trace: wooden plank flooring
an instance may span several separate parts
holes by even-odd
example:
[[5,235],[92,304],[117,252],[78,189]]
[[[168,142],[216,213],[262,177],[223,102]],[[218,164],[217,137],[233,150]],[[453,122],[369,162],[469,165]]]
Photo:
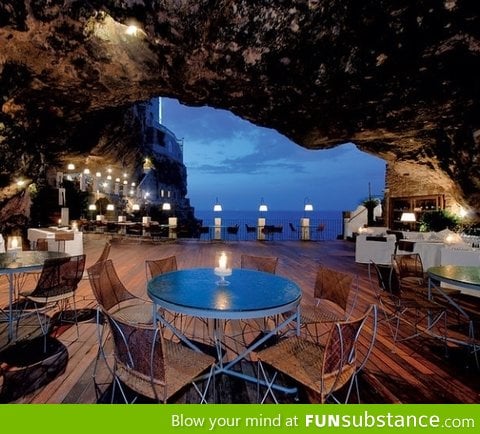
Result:
[[[358,274],[360,287],[354,314],[363,312],[375,299],[367,271],[367,266],[354,263],[354,244],[346,241],[299,242],[295,241],[259,242],[255,241],[219,243],[186,240],[173,243],[154,244],[129,242],[113,242],[110,254],[120,277],[127,287],[138,296],[146,298],[145,284],[146,278],[144,260],[176,255],[179,268],[213,266],[215,254],[218,250],[226,248],[232,252],[235,267],[240,267],[240,257],[242,253],[266,256],[278,256],[277,274],[293,279],[303,290],[302,303],[311,303],[313,299],[313,287],[317,263],[322,263],[333,268]],[[375,346],[360,380],[362,402],[371,403],[401,402],[406,403],[480,403],[480,372],[475,365],[475,359],[466,348],[449,345],[447,353],[443,344],[438,340],[425,336],[393,345],[391,334],[385,322],[380,322]],[[76,327],[63,327],[57,331],[57,337],[68,349],[69,359],[65,371],[41,388],[13,401],[21,403],[85,403],[104,402],[110,399],[108,393],[111,376],[105,364],[100,362],[97,370],[96,387],[92,378],[98,345],[95,322],[91,320],[80,323],[80,336],[77,340]],[[256,402],[256,386],[235,378],[222,376],[216,380],[217,402]],[[87,266],[95,261],[102,249],[105,239],[100,235],[90,234],[85,237],[85,252],[87,256]],[[78,292],[77,307],[85,309],[94,309],[96,304],[87,279],[81,282]],[[283,402],[315,402],[315,397],[300,389],[298,397],[282,396]],[[0,306],[5,306],[7,298],[7,283],[5,277],[0,277]],[[190,389],[175,398],[176,402],[195,402],[196,398]],[[464,304],[479,312],[480,298],[464,297]],[[0,322],[0,350],[6,349],[6,325]],[[254,375],[255,363],[243,362],[237,368]],[[456,321],[456,315],[452,313],[449,318],[452,324]],[[362,351],[366,350],[368,342],[364,341]],[[33,280],[26,283],[33,286]]]

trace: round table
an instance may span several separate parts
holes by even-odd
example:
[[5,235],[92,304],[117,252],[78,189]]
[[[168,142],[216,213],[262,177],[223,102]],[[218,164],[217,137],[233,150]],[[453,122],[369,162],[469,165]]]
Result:
[[478,266],[443,265],[445,266],[432,267],[428,268],[427,272],[430,279],[454,285],[468,289],[472,289],[480,291],[480,267]]
[[233,269],[231,275],[226,278],[230,285],[216,285],[219,278],[214,273],[213,268],[199,268],[174,271],[157,276],[150,280],[147,285],[148,294],[155,304],[172,311],[197,317],[223,319],[242,319],[259,318],[283,313],[294,310],[299,305],[301,297],[301,290],[295,283],[288,279],[274,274],[244,269]]
[[[213,268],[195,268],[175,271],[156,276],[147,283],[147,293],[154,303],[154,317],[171,330],[179,338],[192,348],[199,351],[198,347],[184,336],[180,331],[158,314],[158,306],[173,312],[201,318],[214,319],[214,328],[218,327],[218,320],[232,320],[262,318],[280,314],[284,314],[281,321],[271,330],[266,331],[261,339],[254,341],[232,360],[224,364],[220,357],[216,372],[235,376],[256,383],[257,378],[231,369],[233,365],[241,360],[290,323],[296,321],[297,334],[300,334],[300,311],[301,289],[289,279],[269,273],[245,269],[233,269],[231,275],[224,278],[229,282],[228,286],[216,284],[220,279],[214,273]],[[217,354],[222,354],[220,340],[216,338]],[[272,386],[293,394],[297,389],[286,389],[276,385]],[[215,329],[215,337],[220,334]]]
[[477,347],[474,343],[474,324],[469,314],[464,309],[442,290],[441,285],[436,283],[437,282],[449,284],[462,288],[473,290],[480,291],[480,267],[476,266],[445,265],[441,266],[428,268],[427,272],[429,280],[429,297],[431,294],[432,286],[435,286],[436,288],[446,300],[462,314],[469,321],[469,341],[465,342],[458,340],[448,339],[458,343],[470,345],[473,343],[474,351],[477,351]]

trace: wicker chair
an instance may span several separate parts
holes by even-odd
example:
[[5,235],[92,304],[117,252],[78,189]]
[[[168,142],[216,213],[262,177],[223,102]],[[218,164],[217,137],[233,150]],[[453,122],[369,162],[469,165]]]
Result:
[[[59,308],[59,313],[57,319],[61,320],[70,299],[72,299],[73,303],[74,322],[77,330],[77,337],[79,337],[78,322],[75,299],[75,295],[78,285],[82,277],[85,266],[85,254],[74,256],[55,258],[45,260],[42,270],[35,287],[32,291],[23,291],[19,293],[20,297],[24,299],[25,304],[22,308],[21,317],[35,313],[37,316],[44,340],[46,346],[46,337],[49,332],[50,326],[50,317],[40,314],[55,308]],[[33,304],[33,310],[29,307]]]
[[[178,270],[176,257],[175,255],[163,258],[154,260],[145,260],[146,275],[147,281],[154,277],[168,272],[174,271]],[[179,329],[183,329],[190,321],[188,321],[183,325],[184,319],[186,320],[183,315],[175,313],[162,309],[162,315],[169,321],[174,322],[176,321],[180,323],[177,325]]]
[[[97,259],[94,264],[95,264],[106,261],[107,260],[110,253],[111,247],[111,243],[110,241],[106,241],[103,248],[101,253]],[[81,279],[89,279],[88,273],[86,269]]]
[[[112,402],[114,397],[116,386],[120,389],[121,395],[127,404],[129,400],[123,386],[126,385],[135,392],[159,402],[166,403],[168,399],[191,383],[199,394],[201,403],[206,403],[210,382],[214,385],[215,359],[203,353],[194,351],[179,343],[164,339],[161,328],[153,325],[143,325],[126,321],[124,317],[120,317],[103,309],[103,314],[107,318],[114,341],[114,362],[113,371],[114,379],[112,395]],[[196,383],[205,379],[203,392]],[[205,376],[201,375],[208,372]]]
[[[411,254],[396,254],[392,255],[392,262],[393,270],[400,285],[403,288],[410,291],[416,291],[426,296],[428,292],[428,286],[426,276],[421,257],[418,253],[413,253]],[[450,288],[442,288],[442,291],[447,295],[451,297],[460,294],[461,290]],[[435,292],[432,292],[431,296],[439,295]]]
[[234,226],[228,226],[226,229],[227,235],[230,239],[232,235],[238,242],[239,237],[238,234],[239,230],[239,226],[238,224]]
[[[340,401],[333,394],[348,384],[348,391],[345,399],[348,400],[350,394],[351,386],[358,368],[356,346],[364,326],[373,309],[372,304],[363,315],[358,318],[347,321],[332,323],[325,345],[300,336],[296,336],[285,339],[274,345],[257,353],[258,362],[257,367],[258,385],[266,385],[267,389],[261,401],[262,404],[270,394],[275,403],[279,403],[272,388],[279,372],[285,374],[317,394],[320,402],[324,403],[330,399],[338,403]],[[270,377],[265,366],[267,365],[274,369],[275,373]],[[363,358],[361,368],[366,362]]]
[[[370,276],[371,283],[376,295],[379,306],[383,313],[383,317],[388,324],[394,343],[414,338],[423,333],[431,334],[432,329],[443,319],[443,328],[440,335],[446,344],[447,320],[447,308],[427,298],[427,293],[423,293],[411,288],[409,285],[402,285],[399,281],[396,274],[391,266],[380,265],[372,262],[370,265],[375,271],[376,279]],[[414,331],[406,334],[402,337],[399,337],[400,325],[402,323],[412,326]],[[423,322],[426,326],[420,327]]]
[[249,234],[254,234],[258,231],[257,230],[256,226],[249,226],[249,225],[245,223],[246,233],[247,239],[249,236]]
[[177,266],[176,256],[171,256],[163,258],[154,260],[145,260],[146,274],[147,280],[148,280],[158,275],[166,273],[166,272],[175,271],[178,269]]
[[87,270],[92,290],[98,303],[97,310],[97,330],[99,345],[93,376],[95,379],[98,361],[101,356],[107,363],[107,357],[104,350],[104,343],[107,336],[104,332],[103,324],[104,320],[101,314],[102,311],[113,313],[119,317],[131,323],[146,324],[153,324],[153,304],[136,296],[127,290],[119,278],[111,259],[102,262],[98,262],[91,266]]
[[[241,269],[249,269],[275,274],[278,261],[278,257],[270,257],[246,255],[241,255]],[[262,333],[268,329],[269,318],[265,318],[261,319],[253,319],[243,324],[242,329],[242,339],[244,344],[247,343],[252,335],[256,338]],[[278,324],[278,318],[272,318],[274,324]]]
[[241,255],[241,268],[246,269],[251,269],[259,271],[262,271],[270,273],[275,274],[278,261],[278,257],[269,257],[246,255]]
[[101,253],[99,257],[97,258],[96,263],[103,262],[107,260],[110,253],[111,247],[111,243],[110,241],[106,241],[103,248]]
[[[332,269],[320,264],[317,270],[314,291],[315,304],[302,304],[301,309],[301,317],[300,319],[302,328],[315,339],[319,338],[322,324],[329,326],[334,322],[343,321],[347,320],[354,308],[357,300],[359,284],[357,276]],[[311,329],[313,325],[315,334]],[[348,308],[350,299],[352,300]]]

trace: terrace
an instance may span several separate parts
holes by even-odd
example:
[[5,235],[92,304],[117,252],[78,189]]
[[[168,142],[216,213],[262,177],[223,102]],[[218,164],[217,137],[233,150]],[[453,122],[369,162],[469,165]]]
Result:
[[[234,267],[240,267],[240,254],[247,254],[278,257],[277,274],[289,278],[302,288],[302,303],[312,303],[316,264],[322,263],[330,267],[358,275],[360,287],[355,313],[363,312],[367,305],[376,301],[368,275],[367,265],[354,263],[354,244],[346,241],[323,241],[319,242],[279,241],[262,242],[254,241],[220,243],[179,240],[173,243],[154,244],[146,243],[113,242],[110,255],[121,278],[127,288],[139,296],[146,298],[145,260],[176,255],[179,269],[213,266],[217,250],[227,247],[232,253]],[[480,403],[480,379],[474,357],[465,347],[449,344],[447,353],[441,341],[426,335],[394,345],[387,325],[380,321],[374,349],[360,377],[361,399],[365,403]],[[51,379],[27,394],[18,393],[14,400],[1,399],[18,403],[86,403],[109,402],[111,375],[103,362],[99,364],[95,384],[92,377],[98,347],[95,320],[87,317],[79,326],[80,336],[77,340],[75,327],[64,326],[56,330],[54,337],[68,349],[68,360],[60,366],[48,366]],[[216,403],[256,403],[256,386],[232,377],[220,376],[216,381]],[[98,257],[105,242],[105,235],[85,234],[84,249],[87,256],[87,267]],[[77,308],[95,309],[96,303],[88,280],[83,279],[78,287]],[[191,388],[175,397],[174,402],[182,403],[197,402]],[[461,297],[462,306],[478,311],[478,298]],[[7,303],[7,282],[3,277],[0,281],[0,306]],[[319,402],[315,396],[302,388],[298,396],[301,402]],[[244,360],[237,368],[248,374],[255,374],[255,364]],[[5,323],[0,323],[0,349],[7,348]],[[453,334],[458,331],[456,314],[452,311],[448,321]],[[25,377],[20,389],[27,392],[36,378]],[[283,402],[295,402],[293,396],[282,395]],[[32,333],[32,329],[24,325],[18,333]],[[33,281],[26,281],[26,289]],[[0,380],[0,398],[2,384]]]

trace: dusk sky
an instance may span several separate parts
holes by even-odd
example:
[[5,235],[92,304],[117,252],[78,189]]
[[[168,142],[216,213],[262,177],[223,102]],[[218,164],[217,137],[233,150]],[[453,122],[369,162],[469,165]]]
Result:
[[383,196],[385,173],[385,161],[360,151],[351,143],[327,150],[308,150],[299,146],[274,130],[256,126],[227,111],[206,107],[199,108],[187,107],[172,99],[163,98],[163,124],[184,141],[184,160],[188,175],[188,196],[192,205],[198,210],[211,210],[217,196],[224,210],[257,210],[262,197],[271,211],[302,210],[306,196],[314,206],[315,211],[354,210],[368,195],[368,186],[370,182],[372,195]]

